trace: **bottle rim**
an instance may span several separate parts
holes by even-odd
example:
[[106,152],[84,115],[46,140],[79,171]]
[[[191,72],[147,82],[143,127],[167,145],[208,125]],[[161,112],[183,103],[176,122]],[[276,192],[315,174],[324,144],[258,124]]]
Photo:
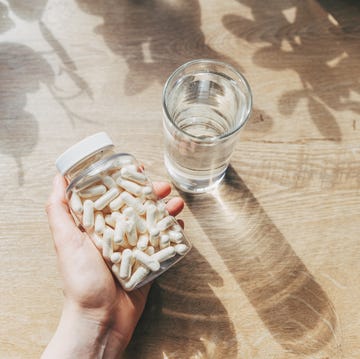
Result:
[[55,163],[56,167],[61,174],[65,175],[69,170],[82,161],[86,159],[98,151],[107,149],[114,146],[114,145],[110,137],[104,132],[100,132],[93,135],[87,137],[80,141],[69,148],[56,159]]

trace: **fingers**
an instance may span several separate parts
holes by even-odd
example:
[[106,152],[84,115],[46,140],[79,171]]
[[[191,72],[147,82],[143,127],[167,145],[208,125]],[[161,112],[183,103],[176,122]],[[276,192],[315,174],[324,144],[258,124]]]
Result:
[[184,207],[184,202],[181,198],[177,197],[170,199],[166,206],[166,208],[170,215],[174,216],[178,215],[181,212]]
[[165,182],[154,182],[153,184],[154,192],[161,198],[163,198],[169,195],[171,191],[171,187],[169,183]]
[[46,210],[48,217],[49,224],[52,232],[56,247],[61,244],[60,242],[66,241],[66,239],[71,239],[78,230],[80,232],[76,226],[68,208],[65,191],[66,187],[66,183],[63,177],[58,174],[54,179],[53,185],[53,189],[46,206]]

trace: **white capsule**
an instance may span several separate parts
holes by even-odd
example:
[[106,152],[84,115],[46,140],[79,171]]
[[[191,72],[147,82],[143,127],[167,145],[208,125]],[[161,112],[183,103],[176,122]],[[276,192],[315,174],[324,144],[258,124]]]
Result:
[[95,215],[95,232],[98,234],[102,234],[105,228],[105,220],[103,215],[102,212],[96,212]]
[[170,227],[174,224],[174,218],[171,216],[166,216],[158,222],[156,226],[160,231],[164,231]]
[[100,250],[102,249],[102,239],[95,233],[94,232],[91,236],[96,247]]
[[127,228],[127,224],[125,220],[123,219],[117,219],[116,221],[114,235],[114,243],[117,245],[124,246],[122,247],[126,246],[125,235]]
[[135,212],[133,208],[129,207],[125,208],[122,213],[130,219],[134,220],[137,230],[139,233],[143,233],[147,232],[147,228],[146,221]]
[[135,259],[142,263],[142,264],[148,268],[152,271],[158,271],[160,268],[160,263],[156,260],[142,251],[137,249],[133,251],[133,255]]
[[102,195],[106,192],[106,188],[105,186],[100,184],[101,185],[96,185],[83,190],[79,192],[79,195],[83,198],[89,198],[98,196]]
[[150,271],[148,268],[141,266],[139,267],[138,267],[129,280],[124,285],[125,289],[128,290],[132,289],[142,281],[144,280],[149,273]]
[[118,196],[120,192],[118,188],[112,188],[109,190],[94,202],[94,206],[97,210],[101,210],[105,208],[113,199]]
[[132,252],[130,249],[125,249],[122,253],[122,259],[121,261],[119,275],[121,279],[126,279],[130,276],[131,272]]
[[174,246],[176,253],[180,255],[184,255],[188,250],[188,246],[184,244],[178,244]]
[[71,196],[70,201],[69,203],[71,208],[74,212],[79,214],[82,213],[83,209],[83,205],[81,200],[79,196],[76,192],[72,192]]
[[129,193],[124,191],[120,195],[125,203],[126,204],[130,207],[134,208],[134,209],[137,213],[141,215],[145,213],[145,208],[141,202],[141,201],[134,197]]
[[156,228],[152,228],[151,230],[150,228],[149,235],[150,233],[149,240],[150,242],[153,247],[157,247],[159,245],[160,231]]
[[159,245],[160,249],[162,249],[168,247],[170,244],[170,237],[167,235],[162,235],[160,236]]
[[126,166],[131,168],[135,168],[136,170],[136,166],[134,164],[133,166],[133,161],[131,157],[127,156],[123,156],[116,158],[116,159],[113,164],[113,166],[122,167]]
[[136,196],[140,196],[142,193],[142,187],[139,185],[133,182],[126,180],[125,180],[120,177],[116,180],[116,182],[117,184],[126,191]]
[[121,195],[120,195],[110,202],[109,205],[110,209],[114,211],[118,210],[123,207],[123,206],[125,203]]
[[160,263],[175,256],[176,252],[174,247],[173,246],[169,246],[151,255],[151,259],[152,258],[160,262]]
[[137,171],[136,168],[134,171],[134,168],[129,166],[127,166],[121,169],[121,175],[122,177],[131,181],[136,182],[140,184],[145,184],[147,183],[147,179],[145,175],[142,173]]
[[95,184],[100,181],[101,181],[101,177],[97,175],[92,177],[91,177],[84,181],[79,183],[76,187],[77,191],[82,191],[94,184]]
[[156,205],[157,205],[157,211],[158,215],[157,219],[160,220],[165,217],[169,215],[169,214],[166,208],[166,204],[162,201],[158,201]]
[[127,221],[126,235],[128,243],[132,246],[136,246],[138,238],[137,234],[136,225],[134,221],[130,219],[130,220]]
[[153,228],[156,226],[157,212],[157,208],[154,204],[150,204],[146,206],[146,221],[148,229]]
[[107,175],[102,178],[102,180],[105,186],[109,189],[110,189],[117,186],[115,181],[111,176]]
[[104,218],[106,224],[114,228],[115,228],[116,222],[116,220],[109,214],[107,214]]
[[114,232],[110,227],[106,227],[103,234],[102,249],[102,253],[103,257],[110,259],[111,256],[113,252],[113,242]]
[[145,208],[150,205],[156,205],[156,202],[155,201],[151,199],[147,199],[144,203]]
[[182,232],[182,227],[178,224],[179,223],[175,221],[174,225],[171,227],[171,230],[178,232]]
[[154,254],[155,252],[155,248],[152,246],[148,246],[145,250],[144,252],[150,256]]
[[112,178],[115,182],[121,175],[120,171],[121,170],[117,171],[112,174],[111,175]]
[[182,233],[177,231],[169,230],[167,233],[167,234],[169,237],[171,242],[178,244],[179,243],[182,241],[183,235]]
[[137,246],[138,249],[141,250],[145,250],[147,248],[149,240],[149,238],[147,234],[141,234],[138,239]]
[[119,252],[115,252],[111,254],[110,259],[112,263],[117,264],[121,262],[121,253]]
[[150,186],[146,186],[142,188],[142,195],[146,197],[152,197],[153,195],[153,188]]
[[85,200],[84,202],[83,209],[83,224],[84,228],[89,229],[90,229],[93,227],[94,223],[94,205],[93,201],[89,200]]

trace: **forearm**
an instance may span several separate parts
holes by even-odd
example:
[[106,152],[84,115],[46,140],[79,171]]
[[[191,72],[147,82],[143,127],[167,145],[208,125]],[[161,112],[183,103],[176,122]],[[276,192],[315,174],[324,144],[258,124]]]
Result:
[[121,341],[113,342],[113,334],[111,330],[111,326],[100,322],[80,312],[75,308],[67,304],[64,307],[61,318],[56,331],[53,337],[46,348],[41,359],[68,359],[79,358],[96,359],[105,358],[109,359],[116,358],[124,349],[125,345]]

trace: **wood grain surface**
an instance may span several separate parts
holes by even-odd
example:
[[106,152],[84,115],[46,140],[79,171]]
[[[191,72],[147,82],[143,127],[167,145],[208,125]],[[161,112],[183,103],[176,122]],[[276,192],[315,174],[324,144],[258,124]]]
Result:
[[161,91],[167,77],[180,64],[194,58],[214,58],[228,62],[244,73],[253,90],[254,106],[252,117],[242,133],[225,180],[217,192],[201,196],[182,195],[187,203],[181,216],[185,221],[187,234],[195,247],[187,257],[161,277],[153,286],[146,309],[125,357],[137,359],[203,358],[310,359],[360,358],[360,84],[360,7],[358,1],[312,0],[200,0],[38,0],[26,1],[0,0],[0,287],[0,358],[38,358],[55,330],[62,306],[61,280],[56,268],[56,259],[44,209],[55,171],[54,159],[69,146],[86,136],[101,130],[109,132],[119,151],[129,151],[144,163],[152,180],[166,178],[161,129]]

